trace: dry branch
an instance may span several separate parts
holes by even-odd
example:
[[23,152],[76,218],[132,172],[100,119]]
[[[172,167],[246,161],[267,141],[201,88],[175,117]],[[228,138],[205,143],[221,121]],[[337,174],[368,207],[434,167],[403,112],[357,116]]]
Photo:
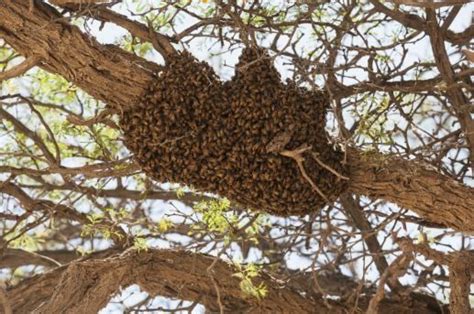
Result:
[[450,102],[451,106],[454,110],[455,114],[459,121],[470,150],[470,160],[471,168],[474,169],[474,121],[471,117],[469,106],[470,102],[468,98],[463,92],[461,88],[456,83],[455,74],[450,62],[444,39],[441,35],[441,30],[438,23],[434,9],[427,9],[427,29],[430,39],[433,53],[438,70],[447,86],[446,95]]
[[50,0],[51,3],[55,5],[59,5],[60,6],[73,4],[76,5],[82,5],[89,4],[87,5],[94,4],[99,4],[104,3],[111,2],[111,0]]
[[[427,30],[427,24],[423,19],[416,15],[408,13],[403,12],[397,9],[391,9],[386,6],[381,2],[377,0],[370,0],[370,3],[374,6],[376,10],[385,14],[394,20],[397,21],[407,27],[426,32]],[[441,36],[445,37],[446,41],[450,42],[454,44],[465,44],[469,42],[474,35],[474,25],[471,25],[466,29],[462,32],[456,33],[450,30],[444,29],[440,35]]]
[[[341,195],[340,200],[342,205],[355,225],[362,233],[362,237],[371,254],[377,269],[380,275],[385,273],[389,266],[387,261],[382,251],[382,247],[378,241],[376,234],[373,233],[373,228],[365,216],[360,204],[354,200],[353,196],[348,193]],[[400,290],[402,286],[397,278],[392,279],[391,277],[386,280],[388,285],[392,291]]]
[[464,54],[465,54],[467,59],[472,63],[474,63],[474,50],[463,49]]
[[450,309],[452,313],[456,313],[465,314],[472,313],[469,297],[470,297],[470,286],[473,281],[474,267],[474,251],[464,251],[448,253],[444,253],[431,248],[425,243],[414,244],[409,238],[401,238],[396,240],[404,253],[411,254],[414,252],[422,254],[425,257],[434,261],[438,264],[448,266],[450,272],[449,276],[450,286]]
[[[72,208],[62,204],[57,204],[49,200],[43,199],[35,199],[29,195],[15,184],[8,182],[0,182],[0,192],[14,197],[26,211],[41,211],[48,214],[52,217],[67,219],[79,222],[84,225],[88,224],[90,222],[87,217],[87,215],[79,212]],[[115,243],[124,245],[128,239],[127,235],[121,227],[113,224],[108,224],[107,226],[112,232],[111,236]]]

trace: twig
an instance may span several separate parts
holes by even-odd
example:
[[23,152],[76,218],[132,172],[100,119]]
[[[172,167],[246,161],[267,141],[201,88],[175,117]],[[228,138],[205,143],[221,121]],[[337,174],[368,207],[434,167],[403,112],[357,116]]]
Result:
[[385,295],[385,290],[384,290],[386,282],[390,279],[394,279],[401,276],[405,273],[406,269],[413,258],[413,255],[408,253],[404,252],[394,260],[394,261],[386,270],[380,278],[376,293],[374,295],[371,299],[366,314],[375,314],[379,313],[378,308],[380,303],[383,299]]
[[309,146],[305,144],[301,146],[301,147],[291,151],[287,150],[280,152],[281,155],[292,159],[295,160],[301,173],[305,180],[307,180],[315,191],[327,202],[329,202],[329,200],[326,196],[317,186],[307,174],[303,164],[304,160],[305,160],[302,154],[307,151],[311,149],[311,146]]
[[450,273],[449,275],[450,287],[450,309],[452,313],[470,313],[470,304],[469,300],[470,286],[473,277],[470,275],[474,273],[474,251],[468,251],[452,252],[447,254],[430,248],[426,242],[417,244],[415,244],[408,238],[399,238],[395,240],[404,253],[411,252],[416,252],[421,254],[426,258],[430,259],[441,265],[448,265]]
[[319,165],[332,173],[340,179],[345,180],[349,180],[349,178],[339,173],[334,169],[320,160],[318,157],[318,154],[314,152],[311,152],[311,154],[313,158]]
[[466,57],[469,61],[474,63],[474,50],[463,49],[462,51],[463,51]]
[[224,314],[224,307],[222,303],[219,286],[215,280],[214,275],[212,272],[213,267],[214,267],[219,260],[219,256],[224,252],[227,247],[225,245],[216,257],[215,256],[213,262],[207,267],[206,271],[208,275],[211,280],[217,295],[217,302],[219,306],[219,310],[220,314]]
[[4,72],[0,73],[0,82],[9,79],[20,76],[35,66],[40,62],[40,58],[36,56],[30,56],[32,57],[27,57],[23,62]]
[[88,5],[93,4],[97,4],[109,2],[109,0],[51,0],[50,2],[55,5],[61,6],[62,5],[79,4]]
[[76,115],[68,115],[66,118],[67,121],[73,124],[81,126],[91,126],[97,123],[102,123],[112,128],[118,129],[119,127],[110,119],[107,117],[114,113],[114,111],[110,109],[105,109],[96,116],[90,119],[85,120],[80,117]]

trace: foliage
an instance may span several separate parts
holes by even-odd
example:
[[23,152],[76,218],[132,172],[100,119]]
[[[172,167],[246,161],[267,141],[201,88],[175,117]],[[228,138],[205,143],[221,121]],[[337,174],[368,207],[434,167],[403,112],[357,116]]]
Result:
[[243,267],[239,264],[236,264],[239,271],[231,275],[241,280],[240,283],[240,287],[245,296],[253,297],[259,300],[267,295],[268,291],[266,285],[262,282],[257,286],[253,283],[253,279],[259,276],[260,269],[257,265],[253,264],[248,264]]

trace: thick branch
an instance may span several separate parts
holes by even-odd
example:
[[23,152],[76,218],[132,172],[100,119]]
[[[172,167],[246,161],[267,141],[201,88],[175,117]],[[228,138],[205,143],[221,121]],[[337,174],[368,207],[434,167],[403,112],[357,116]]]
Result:
[[446,176],[442,175],[422,164],[412,160],[410,161],[377,153],[362,153],[352,149],[348,153],[348,159],[351,169],[350,192],[392,202],[403,208],[412,210],[425,219],[461,231],[474,232],[474,189],[466,186]]
[[66,5],[60,5],[81,15],[85,15],[104,22],[110,22],[122,27],[130,32],[131,35],[137,37],[143,41],[147,41],[153,44],[154,48],[160,53],[165,60],[170,56],[176,54],[177,52],[167,37],[159,33],[155,32],[149,27],[141,23],[128,19],[127,17],[102,6],[98,6],[84,10],[81,5],[66,3]]
[[141,97],[153,76],[153,72],[158,71],[160,67],[112,45],[101,45],[94,39],[84,34],[76,27],[64,21],[63,17],[52,7],[42,2],[36,1],[35,6],[31,9],[28,0],[18,1],[0,1],[0,36],[10,45],[25,57],[30,57],[33,51],[42,61],[39,66],[50,72],[61,75],[69,81],[73,82],[86,91],[92,96],[111,105],[132,105]]
[[[13,304],[15,312],[30,312],[33,308],[39,313],[95,313],[105,306],[110,298],[121,288],[135,283],[152,295],[160,295],[189,300],[198,300],[211,311],[219,311],[215,289],[206,270],[214,261],[213,257],[200,254],[193,254],[180,251],[161,250],[138,254],[133,251],[105,259],[97,259],[72,263],[67,268],[61,267],[44,275],[32,279],[10,290],[9,297]],[[241,291],[238,278],[231,276],[236,270],[226,263],[218,261],[212,269],[220,291],[221,299],[226,311],[243,311],[280,313],[285,312],[310,312],[315,308],[320,309],[320,313],[343,313],[344,306],[333,303],[332,310],[327,309],[322,300],[306,299],[291,289],[282,289],[266,275],[263,279],[268,288],[268,295],[260,301],[254,298],[246,298]],[[43,296],[49,292],[50,297],[33,300],[38,289]]]
[[[255,284],[264,283],[268,289],[268,295],[260,300],[243,295],[239,279],[231,275],[238,271],[223,261],[214,262],[215,258],[204,254],[167,250],[153,250],[145,253],[130,251],[120,254],[112,254],[106,259],[103,253],[88,260],[79,260],[68,265],[59,267],[47,273],[25,280],[7,292],[15,313],[26,313],[35,310],[35,313],[95,313],[105,306],[110,298],[122,288],[136,283],[152,296],[158,295],[196,301],[204,305],[209,311],[214,312],[219,310],[216,291],[207,269],[213,262],[212,273],[217,274],[214,278],[219,288],[220,298],[226,312],[267,313],[313,313],[317,309],[317,313],[346,313],[350,308],[363,310],[368,306],[367,298],[361,296],[356,307],[352,304],[343,304],[329,300],[325,303],[322,298],[306,296],[263,273],[255,280]],[[415,306],[419,313],[439,313],[439,305],[433,305],[431,300],[423,300],[422,296],[414,296],[402,303],[396,300],[383,299],[379,307],[383,311],[406,313]],[[346,285],[344,281],[331,281],[331,285]]]
[[473,281],[474,265],[474,252],[458,252],[453,255],[452,261],[450,264],[450,284],[451,288],[450,295],[450,308],[453,313],[471,313],[470,299],[470,286]]

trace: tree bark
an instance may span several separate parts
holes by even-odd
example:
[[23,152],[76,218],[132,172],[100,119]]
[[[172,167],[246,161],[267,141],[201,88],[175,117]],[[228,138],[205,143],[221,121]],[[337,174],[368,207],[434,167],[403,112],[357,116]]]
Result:
[[29,0],[21,0],[19,1],[0,1],[0,36],[9,44],[25,57],[37,57],[40,61],[39,66],[48,71],[62,76],[67,80],[74,83],[95,98],[111,105],[128,106],[139,100],[153,77],[153,73],[161,67],[145,60],[112,45],[101,45],[93,38],[82,33],[79,28],[70,24],[51,6],[41,1],[37,1],[31,10]]
[[350,182],[350,191],[356,194],[365,195],[372,198],[381,199],[394,203],[403,208],[410,209],[425,219],[429,221],[461,231],[468,232],[474,232],[474,189],[466,186],[429,168],[421,162],[394,157],[377,153],[365,153],[355,150],[348,150],[348,162],[351,167]]
[[[261,300],[243,295],[240,286],[240,279],[232,275],[238,271],[224,261],[215,261],[215,257],[202,254],[170,250],[151,250],[146,252],[126,251],[118,254],[112,250],[108,257],[106,252],[98,254],[89,259],[76,261],[48,272],[23,281],[7,291],[14,313],[28,313],[33,311],[37,313],[95,313],[104,307],[107,303],[119,290],[133,284],[138,284],[142,290],[153,296],[159,295],[188,300],[198,301],[211,311],[258,313],[346,313],[352,309],[365,310],[371,297],[360,297],[357,305],[329,300],[325,302],[321,297],[305,295],[293,289],[263,273],[255,280],[255,284],[264,283],[269,293]],[[429,299],[424,300],[422,296],[412,296],[403,302],[386,298],[379,304],[381,311],[405,313],[412,313],[412,309],[416,308],[418,313],[438,313],[442,310]],[[218,298],[216,286],[220,293]],[[344,281],[338,283],[343,285]]]
[[[8,296],[14,306],[14,312],[25,313],[35,309],[35,313],[95,313],[102,309],[120,288],[136,284],[153,296],[159,295],[188,300],[197,300],[212,312],[220,311],[214,279],[219,290],[220,302],[226,312],[237,311],[284,313],[310,313],[316,308],[320,309],[319,313],[344,313],[345,306],[330,301],[332,309],[328,309],[322,300],[311,300],[288,288],[282,289],[268,276],[262,275],[268,290],[268,295],[260,300],[243,296],[239,279],[231,275],[237,271],[223,261],[214,262],[215,258],[207,255],[168,250],[157,250],[139,254],[133,250],[104,259],[93,259],[85,261],[74,262],[65,267],[60,267],[50,272],[23,282],[8,292]],[[211,279],[208,269],[213,263],[210,274],[215,274],[215,278]]]
[[[67,23],[54,8],[40,1],[35,1],[35,7],[31,11],[28,0],[2,1],[0,5],[0,37],[25,57],[37,56],[42,60],[39,65],[46,70],[60,75],[74,83],[92,96],[118,109],[132,105],[140,99],[160,68],[155,64],[128,53],[112,45],[103,45],[82,33],[78,28]],[[351,169],[350,180],[350,188],[351,192],[385,200],[412,210],[425,219],[464,232],[474,232],[474,189],[466,186],[425,166],[421,163],[388,156],[378,153],[365,154],[356,150],[349,150],[348,161]]]

